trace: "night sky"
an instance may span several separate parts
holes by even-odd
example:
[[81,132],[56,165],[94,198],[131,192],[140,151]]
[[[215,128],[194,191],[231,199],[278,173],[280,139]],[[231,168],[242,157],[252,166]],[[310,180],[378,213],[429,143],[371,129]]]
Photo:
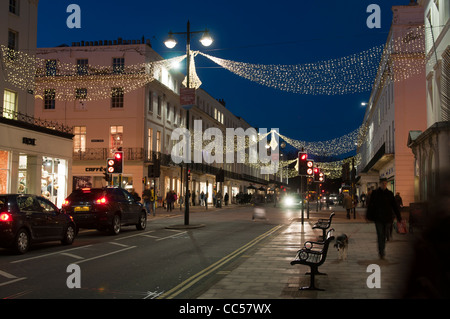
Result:
[[[199,43],[200,35],[195,35],[191,41],[191,50],[198,50],[216,57],[240,62],[270,64],[303,64],[338,58],[361,52],[386,42],[392,19],[392,5],[408,5],[410,0],[401,0],[289,1],[282,0],[274,1],[173,1],[77,0],[39,0],[38,47],[50,47],[82,41],[114,40],[120,37],[128,40],[150,38],[153,49],[165,58],[185,54],[185,39],[178,37],[178,45],[170,51],[163,44],[169,31],[186,32],[186,22],[190,19],[192,32],[208,28],[215,42],[207,49]],[[196,59],[197,72],[203,84],[201,88],[217,99],[224,99],[227,107],[235,114],[242,117],[253,126],[263,128],[279,128],[280,133],[294,139],[306,141],[324,141],[345,135],[362,125],[365,109],[360,103],[369,101],[370,92],[330,96],[294,94],[263,86],[240,77],[222,68],[199,54]],[[81,29],[69,29],[65,21],[70,14],[66,12],[67,6],[73,3],[81,7]],[[366,11],[368,5],[374,3],[381,7],[381,28],[368,29],[366,22],[369,15]]]

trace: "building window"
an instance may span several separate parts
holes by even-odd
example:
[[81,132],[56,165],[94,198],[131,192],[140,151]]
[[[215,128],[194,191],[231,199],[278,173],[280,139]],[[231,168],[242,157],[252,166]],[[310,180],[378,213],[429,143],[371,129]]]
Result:
[[124,93],[123,88],[112,88],[111,95],[111,107],[114,108],[123,108],[124,104]]
[[47,60],[46,63],[46,75],[49,76],[56,76],[57,70],[57,61],[53,59],[51,60]]
[[161,152],[161,133],[162,132],[158,131],[156,133],[156,152]]
[[55,109],[55,89],[47,89],[45,90],[44,91],[44,109]]
[[85,88],[77,88],[75,92],[75,98],[78,100],[86,100],[87,98],[87,89]]
[[4,90],[3,111],[3,117],[11,119],[13,119],[14,115],[14,112],[16,112],[17,98],[17,93],[6,89]]
[[171,114],[170,109],[170,103],[167,103],[167,107],[166,118],[167,122],[171,123],[170,122],[171,120],[170,117]]
[[124,73],[124,58],[113,58],[113,73],[116,74],[120,74]]
[[74,152],[85,152],[86,148],[86,126],[74,126],[74,139],[73,137]]
[[157,114],[160,118],[161,117],[162,105],[162,99],[159,95],[158,97],[157,104]]
[[148,157],[149,161],[151,159],[153,148],[153,129],[151,128],[149,128],[148,131],[147,141]]
[[10,192],[9,188],[10,174],[10,164],[9,155],[10,153],[8,151],[0,150],[0,194],[5,194]]
[[19,0],[9,0],[9,12],[15,14],[15,15],[19,15]]
[[8,48],[14,50],[18,50],[18,32],[17,32],[13,30],[8,30]]
[[122,148],[123,144],[123,126],[111,126],[110,129],[110,146],[111,154],[118,150]]
[[153,92],[151,91],[149,91],[148,98],[148,111],[152,113],[153,113]]
[[88,73],[88,59],[77,59],[77,74],[80,75],[87,75]]

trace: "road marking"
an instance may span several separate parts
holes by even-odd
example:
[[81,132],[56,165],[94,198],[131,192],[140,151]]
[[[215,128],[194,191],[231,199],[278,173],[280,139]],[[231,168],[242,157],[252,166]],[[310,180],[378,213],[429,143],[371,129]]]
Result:
[[154,299],[160,296],[163,292],[152,292],[148,291],[146,296],[142,299]]
[[262,240],[274,233],[281,228],[285,226],[282,225],[277,225],[265,233],[257,237],[228,255],[194,275],[189,278],[183,282],[158,297],[158,299],[171,299],[175,297],[195,284],[206,276],[215,271],[228,262],[237,256],[250,248],[254,246]]
[[11,280],[7,282],[2,283],[1,282],[0,287],[3,286],[14,283],[15,282],[17,282],[28,278],[24,277],[20,277],[22,278],[17,278],[13,280]]
[[17,278],[17,277],[13,275],[6,272],[0,270],[0,275],[9,279],[13,279]]
[[152,231],[148,231],[144,233],[140,233],[142,232],[135,234],[131,235],[123,237],[121,237],[114,240],[118,241],[121,240],[135,237],[140,236],[145,236],[147,234],[154,232],[153,229]]
[[74,254],[64,252],[60,254],[63,255],[71,257],[77,259],[83,259],[85,258]]
[[4,286],[12,283],[26,279],[26,277],[24,277],[18,278],[18,277],[6,272],[0,270],[0,275],[8,279],[12,279],[12,280],[2,283],[0,283],[0,286]]
[[22,259],[11,262],[12,264],[17,263],[19,263],[31,260],[42,258],[63,253],[67,253],[67,252],[85,248],[92,246],[93,245],[85,245],[87,246],[82,246],[70,249],[65,250],[61,252],[61,251],[56,252],[42,255],[37,256],[33,257],[27,258]]
[[101,258],[108,256],[125,251],[131,249],[136,248],[136,246],[129,246],[129,247],[119,250],[111,252],[106,254],[100,255],[90,258],[79,261],[74,263],[75,264],[80,264],[85,262],[90,261]]
[[113,242],[108,242],[111,244],[123,247],[129,247],[131,246],[127,245],[119,243]]
[[178,233],[168,236],[157,239],[156,241],[159,241],[171,238],[174,238],[182,235],[186,233],[187,233],[187,231],[183,231],[183,232]]

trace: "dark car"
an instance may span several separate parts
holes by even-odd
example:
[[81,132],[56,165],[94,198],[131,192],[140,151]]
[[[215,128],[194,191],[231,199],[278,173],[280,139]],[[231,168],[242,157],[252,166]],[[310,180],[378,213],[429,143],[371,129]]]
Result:
[[68,245],[72,244],[75,238],[75,231],[76,227],[72,218],[62,212],[50,201],[40,196],[24,194],[0,194],[0,247],[12,249],[18,253],[22,254],[28,251],[31,244],[37,242],[60,240],[64,244]]
[[72,216],[78,228],[86,228],[97,229],[101,231],[107,231],[115,235],[119,233],[122,226],[131,225],[136,225],[137,230],[145,230],[147,216],[144,206],[139,202],[141,198],[134,198],[127,190],[120,188],[116,188],[106,187],[104,188],[84,188],[75,190],[65,199],[62,209],[68,214]]

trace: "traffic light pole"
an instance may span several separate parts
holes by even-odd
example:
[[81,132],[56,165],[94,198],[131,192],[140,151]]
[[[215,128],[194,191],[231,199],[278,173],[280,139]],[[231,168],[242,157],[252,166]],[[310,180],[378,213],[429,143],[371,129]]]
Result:
[[[185,208],[184,225],[189,225],[189,179],[188,181],[189,164],[187,160],[186,163],[185,182],[186,187],[185,202]],[[190,23],[188,20],[187,25],[187,33],[186,31],[187,38],[187,42],[186,49],[187,53],[186,60],[187,69],[186,82],[186,86],[189,90],[190,86]],[[189,132],[190,117],[189,113],[189,107],[186,110],[186,128]],[[190,147],[190,140],[187,144],[187,153],[189,158],[191,154]]]

